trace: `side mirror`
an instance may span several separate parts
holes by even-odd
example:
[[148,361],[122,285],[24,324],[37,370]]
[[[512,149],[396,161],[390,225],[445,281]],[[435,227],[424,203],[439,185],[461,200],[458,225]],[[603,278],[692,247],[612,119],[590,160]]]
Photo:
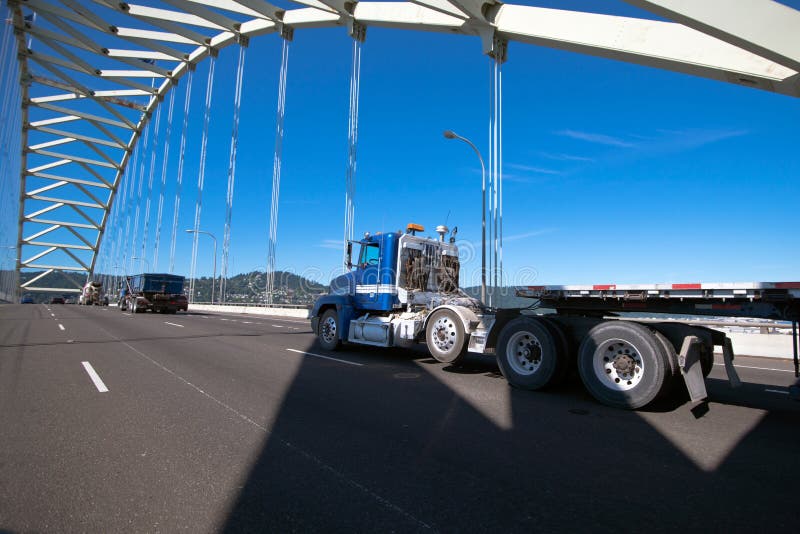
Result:
[[347,243],[346,250],[346,260],[347,268],[350,269],[353,267],[351,259],[352,253],[352,242],[348,241]]

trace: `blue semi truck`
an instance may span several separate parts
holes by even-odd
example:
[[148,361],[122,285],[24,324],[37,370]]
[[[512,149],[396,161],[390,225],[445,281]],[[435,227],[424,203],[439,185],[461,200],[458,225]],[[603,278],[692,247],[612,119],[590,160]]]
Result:
[[177,275],[160,273],[145,273],[126,277],[125,285],[120,294],[118,305],[121,311],[129,310],[134,314],[150,310],[156,313],[176,313],[180,311],[188,311],[188,300],[184,293],[184,287],[185,277]]
[[[599,401],[610,406],[638,409],[667,394],[677,382],[684,382],[693,401],[706,398],[705,379],[714,365],[714,347],[720,347],[730,382],[734,387],[740,383],[732,363],[734,356],[730,339],[723,332],[694,324],[665,320],[630,319],[624,312],[750,317],[797,322],[800,317],[800,282],[715,284],[701,283],[635,285],[516,286],[516,296],[532,298],[529,308],[502,309],[489,307],[459,288],[459,255],[453,234],[444,226],[437,227],[438,239],[416,235],[424,229],[412,223],[405,232],[366,234],[361,240],[348,242],[346,252],[348,272],[331,280],[329,292],[319,297],[310,312],[311,325],[321,347],[332,351],[347,343],[387,347],[408,347],[423,342],[432,356],[442,363],[459,364],[468,353],[494,356],[503,375],[512,386],[535,390],[557,384],[575,366],[587,390]],[[535,312],[537,305],[554,311],[546,315]],[[354,262],[352,246],[361,247]]]

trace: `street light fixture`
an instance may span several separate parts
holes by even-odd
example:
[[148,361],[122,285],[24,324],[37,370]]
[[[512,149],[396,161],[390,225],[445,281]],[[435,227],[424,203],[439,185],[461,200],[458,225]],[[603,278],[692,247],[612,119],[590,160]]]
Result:
[[468,139],[457,134],[449,129],[443,132],[444,137],[448,139],[457,139],[462,141],[469,145],[474,150],[480,161],[482,173],[482,219],[482,253],[481,276],[481,301],[486,304],[486,191],[485,164],[480,152],[476,146]]
[[216,276],[216,267],[217,245],[217,239],[212,233],[205,231],[200,230],[186,229],[185,232],[188,233],[204,234],[210,236],[213,240],[214,245],[213,260],[213,271],[212,286],[211,305],[215,304],[214,303],[215,290]]

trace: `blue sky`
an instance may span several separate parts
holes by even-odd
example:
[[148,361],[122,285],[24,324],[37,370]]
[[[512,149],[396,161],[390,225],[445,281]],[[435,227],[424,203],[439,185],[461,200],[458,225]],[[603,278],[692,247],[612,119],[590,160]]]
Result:
[[[627,283],[797,280],[800,183],[800,152],[797,148],[800,101],[775,94],[654,69],[512,42],[504,69],[504,257],[507,276],[512,283]],[[363,48],[355,225],[356,233],[398,230],[413,220],[431,231],[438,224],[458,225],[460,240],[480,246],[480,169],[474,153],[463,143],[443,139],[442,130],[451,129],[473,141],[487,159],[490,67],[476,37],[369,28]],[[290,49],[276,267],[324,281],[340,267],[347,151],[347,124],[351,42],[344,28],[297,31]],[[233,218],[230,274],[265,268],[281,39],[269,35],[252,40],[247,56]],[[223,49],[217,62],[201,227],[222,239],[237,49]],[[193,225],[207,61],[196,71],[179,229]],[[183,81],[177,89],[166,209],[159,266],[168,264],[168,240],[184,91]],[[176,272],[189,273],[192,236],[180,232]],[[198,273],[211,274],[211,244],[201,236]],[[463,285],[476,284],[479,255],[466,254]],[[603,12],[641,17],[642,12],[622,3],[605,2]],[[580,10],[599,6],[598,2],[535,2]]]

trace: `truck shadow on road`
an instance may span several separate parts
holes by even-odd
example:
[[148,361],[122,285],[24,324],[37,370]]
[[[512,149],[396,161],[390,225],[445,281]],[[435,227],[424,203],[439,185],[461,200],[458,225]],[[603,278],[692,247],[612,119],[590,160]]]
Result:
[[[796,481],[800,468],[797,452],[800,412],[791,402],[784,410],[716,401],[719,385],[711,383],[712,403],[708,416],[696,420],[680,397],[672,407],[637,413],[613,409],[595,403],[574,381],[547,392],[529,392],[509,388],[492,363],[480,360],[458,368],[444,368],[419,351],[348,348],[330,356],[367,363],[361,368],[313,358],[304,358],[281,404],[279,413],[222,526],[224,532],[502,531],[507,532],[589,531],[763,530],[796,529]],[[305,349],[315,354],[328,354],[313,343]]]

